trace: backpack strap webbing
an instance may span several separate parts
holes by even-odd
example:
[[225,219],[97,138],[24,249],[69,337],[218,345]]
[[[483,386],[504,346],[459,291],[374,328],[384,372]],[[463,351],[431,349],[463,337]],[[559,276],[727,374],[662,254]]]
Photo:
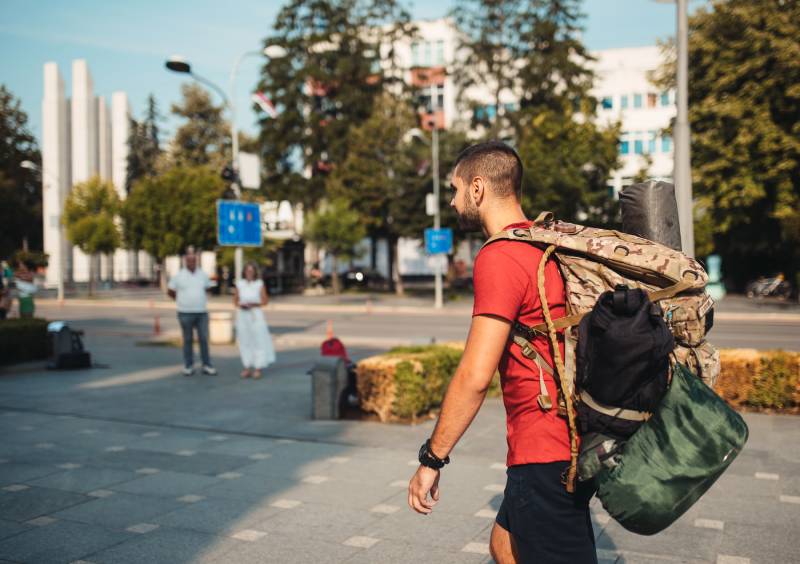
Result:
[[525,338],[522,333],[517,331],[517,326],[524,327],[518,323],[515,323],[513,335],[513,340],[521,349],[523,356],[534,361],[538,368],[539,372],[538,376],[539,382],[540,392],[537,398],[537,402],[540,408],[544,411],[549,411],[553,406],[553,402],[547,389],[543,374],[545,372],[555,379],[553,369],[547,361],[539,353],[533,346],[532,342]]
[[577,463],[579,451],[576,418],[572,395],[569,391],[571,387],[567,386],[567,377],[557,338],[557,333],[550,312],[546,297],[545,286],[545,266],[549,257],[556,249],[556,245],[550,245],[544,252],[539,264],[537,280],[540,299],[550,341],[553,351],[553,356],[560,386],[565,403],[570,443],[570,463],[566,476],[565,485],[568,493],[574,493],[576,485]]
[[642,422],[646,421],[651,417],[651,413],[616,407],[608,406],[597,401],[585,390],[580,390],[579,395],[582,402],[597,412],[616,418],[632,421],[638,421]]

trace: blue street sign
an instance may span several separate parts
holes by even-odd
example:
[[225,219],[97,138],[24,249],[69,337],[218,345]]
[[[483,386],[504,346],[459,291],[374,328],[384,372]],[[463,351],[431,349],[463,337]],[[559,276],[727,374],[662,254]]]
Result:
[[223,246],[262,246],[262,239],[260,213],[258,204],[229,200],[217,200],[217,231],[218,243]]
[[453,246],[453,233],[451,228],[445,228],[439,229],[427,228],[424,233],[425,245],[427,253],[431,254],[450,253]]

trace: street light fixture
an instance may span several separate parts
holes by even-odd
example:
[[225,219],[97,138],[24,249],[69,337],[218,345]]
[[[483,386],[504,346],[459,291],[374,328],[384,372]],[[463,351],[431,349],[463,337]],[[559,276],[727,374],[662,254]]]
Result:
[[[237,56],[231,70],[228,94],[219,86],[192,71],[190,63],[183,57],[179,55],[173,55],[165,63],[166,68],[173,72],[187,74],[197,81],[211,88],[219,94],[230,114],[233,181],[231,186],[237,200],[241,198],[241,190],[238,184],[239,158],[239,148],[238,131],[236,121],[235,82],[239,67],[243,59],[249,56],[262,55],[273,59],[285,57],[288,53],[284,48],[278,45],[270,45],[259,51],[246,51]],[[235,275],[238,281],[241,277],[243,262],[243,251],[241,247],[235,247]]]

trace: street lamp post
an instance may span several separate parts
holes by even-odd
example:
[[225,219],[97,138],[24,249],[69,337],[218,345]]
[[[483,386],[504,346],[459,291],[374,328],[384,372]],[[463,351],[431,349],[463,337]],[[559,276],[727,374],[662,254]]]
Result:
[[[238,182],[239,160],[239,149],[238,130],[236,120],[235,86],[239,67],[243,59],[249,56],[263,55],[272,58],[278,58],[286,55],[285,49],[277,45],[271,45],[260,51],[246,51],[237,56],[231,69],[228,95],[224,92],[222,88],[210,81],[192,72],[190,64],[183,57],[173,56],[164,64],[170,71],[188,74],[200,83],[208,86],[217,92],[223,100],[230,114],[231,132],[231,142],[233,179],[231,187],[237,200],[241,199],[241,189]],[[241,278],[243,263],[243,248],[238,245],[235,249],[235,277],[237,281]]]
[[681,235],[681,246],[684,253],[693,257],[695,253],[693,215],[693,202],[691,178],[691,164],[690,127],[688,117],[688,0],[655,0],[660,3],[676,3],[676,100],[677,112],[674,130],[675,144],[673,179],[675,187]]
[[[438,230],[441,228],[440,199],[439,158],[439,147],[438,128],[436,112],[438,108],[438,89],[435,84],[431,84],[431,98],[432,118],[431,122],[432,130],[432,166],[434,198],[435,204],[434,225],[434,229]],[[440,310],[443,306],[443,292],[442,269],[441,258],[436,256],[435,265],[435,308]]]
[[[65,246],[64,228],[61,219],[61,209],[59,209],[59,223],[58,227],[59,231],[59,246],[57,270],[57,300],[60,306],[64,301],[64,283]],[[58,189],[58,184],[57,180],[35,163],[29,160],[25,160],[20,163],[20,167],[29,170],[39,173],[47,183],[48,188]]]

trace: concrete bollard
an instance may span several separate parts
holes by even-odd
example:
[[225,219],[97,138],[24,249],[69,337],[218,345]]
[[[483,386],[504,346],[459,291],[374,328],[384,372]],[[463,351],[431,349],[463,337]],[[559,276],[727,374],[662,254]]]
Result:
[[233,320],[233,314],[230,312],[211,312],[209,315],[209,340],[211,344],[228,344],[232,343],[234,339]]
[[321,357],[310,371],[312,391],[312,419],[338,419],[340,415],[340,400],[347,385],[347,366],[343,359],[335,357]]

